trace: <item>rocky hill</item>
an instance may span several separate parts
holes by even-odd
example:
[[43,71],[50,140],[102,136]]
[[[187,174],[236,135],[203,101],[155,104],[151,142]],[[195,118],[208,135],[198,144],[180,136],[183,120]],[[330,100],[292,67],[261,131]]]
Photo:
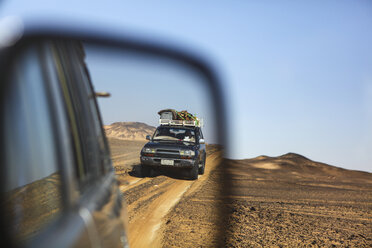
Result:
[[232,247],[371,247],[372,243],[372,216],[371,212],[372,194],[372,173],[344,169],[323,163],[314,161],[296,153],[288,153],[279,157],[260,156],[252,159],[236,160],[230,160],[228,170],[229,184],[224,187],[231,200],[226,211],[229,214],[225,232],[227,243]]
[[305,180],[326,180],[324,181],[334,180],[340,182],[350,182],[355,181],[372,184],[372,180],[371,173],[359,171],[349,170],[311,160],[301,155],[294,153],[288,153],[277,157],[261,156],[251,159],[235,160],[231,160],[231,162],[241,169],[249,170],[252,175],[261,176],[262,173],[270,172],[268,177],[278,180],[300,181]]
[[156,128],[147,124],[139,122],[116,122],[109,125],[105,125],[104,128],[107,137],[111,138],[115,138],[125,140],[145,140],[146,135],[152,135],[154,132]]

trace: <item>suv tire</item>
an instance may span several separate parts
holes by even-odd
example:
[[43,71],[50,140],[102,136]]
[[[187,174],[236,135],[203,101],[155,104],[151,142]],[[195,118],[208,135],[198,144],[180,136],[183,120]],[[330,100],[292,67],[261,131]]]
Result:
[[190,169],[189,174],[190,172],[190,178],[191,180],[195,180],[198,179],[198,173],[199,175],[198,171],[199,173],[199,168],[198,164],[196,164]]
[[201,164],[202,164],[202,166],[198,168],[198,173],[201,175],[203,175],[205,171],[205,166],[206,160],[204,159]]

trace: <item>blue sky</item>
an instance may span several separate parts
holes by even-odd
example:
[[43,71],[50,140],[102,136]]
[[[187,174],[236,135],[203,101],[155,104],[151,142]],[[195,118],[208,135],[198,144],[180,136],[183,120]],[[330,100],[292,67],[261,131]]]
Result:
[[315,160],[350,169],[372,171],[372,48],[372,1],[345,0],[323,1],[190,1],[178,2],[170,1],[144,2],[108,1],[104,3],[85,1],[54,1],[38,0],[29,5],[28,1],[4,1],[0,14],[18,14],[33,22],[52,21],[75,24],[80,22],[87,26],[103,27],[118,31],[127,30],[135,32],[149,38],[167,37],[167,40],[183,44],[190,49],[199,51],[211,61],[224,82],[224,90],[227,98],[229,118],[231,120],[228,156],[234,158],[247,158],[263,155],[275,156],[290,152],[296,152]]
[[215,125],[212,121],[212,108],[209,94],[206,86],[204,77],[200,74],[189,68],[163,58],[148,56],[142,56],[137,53],[122,52],[108,49],[104,50],[87,45],[85,48],[86,54],[86,61],[96,91],[105,91],[112,95],[108,98],[98,98],[98,102],[103,116],[103,121],[106,125],[116,122],[126,121],[133,122],[143,122],[153,126],[158,126],[159,122],[159,118],[158,111],[171,108],[175,109],[179,111],[186,110],[202,119],[205,124],[203,133],[206,139],[209,143],[216,143]]

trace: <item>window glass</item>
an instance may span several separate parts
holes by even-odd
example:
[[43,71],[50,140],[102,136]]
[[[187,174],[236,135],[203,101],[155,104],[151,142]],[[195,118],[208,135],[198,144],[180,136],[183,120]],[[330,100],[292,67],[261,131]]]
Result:
[[43,78],[42,65],[37,47],[31,47],[15,63],[3,107],[4,125],[2,130],[5,144],[4,148],[5,170],[5,207],[9,221],[9,231],[15,236],[16,240],[21,242],[33,237],[48,223],[55,219],[59,214],[62,206],[60,173],[57,164],[54,135],[50,117],[51,115],[48,102],[46,97],[47,93],[45,89],[46,83]]
[[195,142],[195,133],[193,130],[189,129],[177,128],[159,127],[156,131],[153,138],[155,140],[175,140],[182,141]]
[[88,94],[87,99],[91,112],[92,123],[91,121],[92,128],[95,133],[96,141],[99,147],[99,156],[100,154],[99,160],[101,168],[101,172],[112,170],[112,166],[107,143],[105,139],[104,133],[102,127],[102,123],[100,117],[96,100],[95,93],[88,70],[84,61],[81,61],[79,64],[80,74],[82,79],[81,81],[83,85],[84,89]]
[[76,174],[82,188],[89,184],[90,181],[102,175],[105,171],[104,163],[105,159],[105,154],[107,154],[107,159],[109,160],[107,148],[104,138],[99,115],[97,111],[94,92],[90,84],[90,78],[84,62],[84,50],[80,43],[74,42],[56,42],[54,52],[54,58],[58,66],[58,75],[63,91],[71,127],[71,131],[76,149]]
[[200,131],[199,135],[200,137],[198,138],[203,139],[204,139],[203,134],[200,128],[199,132]]

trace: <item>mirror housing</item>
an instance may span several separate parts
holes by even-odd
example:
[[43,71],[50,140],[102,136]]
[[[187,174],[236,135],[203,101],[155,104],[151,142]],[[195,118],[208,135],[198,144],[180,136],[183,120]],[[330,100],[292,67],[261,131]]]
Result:
[[[101,34],[100,32],[95,33],[82,30],[82,32],[63,30],[62,31],[52,27],[46,30],[38,29],[34,33],[30,31],[25,33],[14,45],[4,48],[0,46],[0,51],[4,52],[0,58],[0,95],[6,95],[8,91],[8,84],[13,63],[24,50],[33,45],[38,45],[45,42],[56,41],[69,41],[88,44],[102,49],[106,48],[139,54],[141,54],[145,57],[153,56],[156,59],[163,59],[167,61],[173,62],[174,65],[178,64],[182,68],[190,68],[190,70],[200,74],[205,81],[205,86],[211,94],[211,101],[210,105],[214,107],[209,111],[216,129],[217,138],[216,143],[221,144],[226,143],[225,130],[225,120],[224,116],[225,112],[224,107],[222,89],[219,83],[217,76],[205,61],[195,55],[191,54],[186,50],[179,50],[180,48],[170,46],[166,44],[158,44],[139,39],[124,37],[122,38],[116,34],[111,36],[105,32]],[[75,195],[75,183],[72,178],[75,178],[73,172],[69,170],[71,181],[65,184],[69,195]],[[107,97],[110,95],[105,92],[93,92],[88,96],[95,101],[94,97]],[[47,242],[49,236],[42,236],[41,240]],[[151,140],[151,136],[146,134],[146,140]],[[198,141],[204,145],[204,138]],[[4,157],[4,151],[0,151],[1,157]],[[0,171],[3,172],[4,165]]]
[[204,139],[200,139],[199,142],[201,144],[205,144],[205,140]]

